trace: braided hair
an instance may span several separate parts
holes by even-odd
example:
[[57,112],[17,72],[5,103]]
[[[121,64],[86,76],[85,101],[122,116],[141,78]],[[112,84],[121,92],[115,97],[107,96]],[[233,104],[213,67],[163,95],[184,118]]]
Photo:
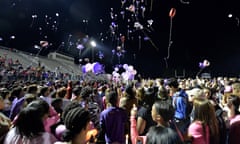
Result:
[[66,115],[65,120],[64,118],[64,123],[66,127],[66,130],[64,134],[63,135],[63,140],[68,142],[72,140],[74,137],[80,133],[82,129],[86,129],[87,125],[90,120],[90,113],[83,108],[79,107],[77,107],[69,111]]

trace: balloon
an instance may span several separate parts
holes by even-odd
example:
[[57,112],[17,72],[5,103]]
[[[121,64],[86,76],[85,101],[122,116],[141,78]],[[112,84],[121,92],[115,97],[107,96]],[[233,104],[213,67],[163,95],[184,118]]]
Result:
[[78,44],[77,47],[77,49],[81,50],[85,48],[84,47],[82,44]]
[[169,13],[169,17],[172,18],[176,15],[176,9],[175,8],[171,8],[170,12]]
[[126,71],[128,69],[128,65],[126,64],[124,64],[123,67]]
[[135,69],[133,72],[133,75],[136,75],[137,73],[137,71]]
[[117,46],[117,50],[120,51],[121,50],[121,46]]
[[135,13],[135,7],[132,3],[127,9],[128,10],[131,12]]
[[129,71],[133,71],[134,70],[133,66],[130,65],[130,67],[129,65],[127,70]]
[[204,67],[203,63],[201,62],[199,62],[199,68],[203,69]]
[[151,19],[146,21],[148,22],[146,23],[148,23],[151,27],[154,21]]
[[93,65],[91,63],[87,63],[85,66],[86,70],[86,72],[88,72],[92,71]]
[[207,60],[202,61],[204,62],[199,62],[199,67],[202,69],[206,67],[210,66],[210,62]]
[[82,73],[86,73],[87,71],[86,70],[86,66],[82,66]]
[[117,68],[116,66],[114,69],[115,72],[118,72],[119,70],[118,66]]
[[37,45],[34,45],[34,48],[37,49],[41,49],[41,47]]
[[204,67],[208,67],[210,64],[211,63],[207,60],[204,60],[203,63]]
[[42,47],[47,47],[49,45],[48,41],[40,41],[41,48]]
[[92,64],[92,69],[93,73],[98,74],[102,72],[103,72],[103,66],[98,62],[96,62]]
[[112,50],[112,52],[114,55],[116,51],[114,50]]

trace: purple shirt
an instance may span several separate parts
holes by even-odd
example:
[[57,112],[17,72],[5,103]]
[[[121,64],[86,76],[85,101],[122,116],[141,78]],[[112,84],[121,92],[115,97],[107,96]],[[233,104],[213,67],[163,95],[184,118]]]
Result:
[[101,112],[100,119],[100,124],[103,129],[105,129],[105,139],[107,143],[111,143],[115,142],[124,143],[125,141],[124,131],[125,129],[125,125],[127,121],[127,113],[123,109],[116,107],[110,107]]

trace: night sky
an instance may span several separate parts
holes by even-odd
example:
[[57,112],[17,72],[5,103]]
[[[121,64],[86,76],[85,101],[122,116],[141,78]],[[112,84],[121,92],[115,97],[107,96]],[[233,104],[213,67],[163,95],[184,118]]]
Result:
[[[132,16],[133,13],[125,9],[129,7],[133,0],[127,0],[121,8],[122,0],[0,0],[0,45],[36,53],[37,49],[32,48],[41,40],[45,40],[52,44],[47,49],[43,49],[40,55],[45,55],[51,51],[59,50],[71,53],[77,59],[88,57],[91,58],[91,51],[85,39],[88,34],[88,41],[93,40],[97,41],[97,46],[94,51],[95,60],[99,61],[105,65],[109,73],[115,65],[127,63],[132,64],[139,73],[145,77],[173,76],[176,69],[180,76],[182,71],[186,70],[186,76],[195,76],[199,70],[198,63],[206,59],[210,61],[210,66],[203,70],[209,72],[213,75],[238,76],[240,71],[240,48],[240,28],[238,22],[240,15],[239,8],[236,0],[227,0],[223,1],[211,0],[186,0],[182,1],[178,0],[139,0],[139,13],[136,17]],[[176,14],[172,19],[172,44],[170,48],[170,54],[166,64],[165,58],[168,56],[168,49],[170,29],[170,21],[169,12],[172,8],[176,8]],[[112,52],[117,46],[121,45],[121,36],[125,36],[124,47],[125,53],[121,54],[120,62],[118,56]],[[137,20],[143,25],[144,29],[138,29],[133,26]],[[84,44],[85,48],[81,52],[81,56],[76,46],[78,44]],[[113,23],[118,25],[117,29],[111,31],[109,27]],[[99,59],[99,51],[103,52],[104,58]],[[149,26],[148,20],[153,20],[153,24]],[[142,12],[143,6],[146,10],[143,17]],[[134,6],[137,8],[137,0],[135,0]],[[125,12],[123,19],[121,12]],[[11,39],[10,36],[15,36],[15,39]],[[232,18],[227,17],[232,13]],[[111,18],[111,12],[115,18]],[[129,29],[131,32],[128,38]],[[189,1],[189,4],[184,3]],[[153,3],[151,8],[151,1]]]

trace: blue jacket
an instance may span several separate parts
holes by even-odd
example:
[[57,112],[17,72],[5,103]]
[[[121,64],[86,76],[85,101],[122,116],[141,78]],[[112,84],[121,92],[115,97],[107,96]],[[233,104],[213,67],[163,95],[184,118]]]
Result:
[[187,112],[187,103],[188,97],[187,93],[183,90],[181,90],[179,91],[175,93],[174,92],[173,99],[173,105],[175,109],[175,113],[174,117],[178,119],[186,119],[187,117],[186,110]]

